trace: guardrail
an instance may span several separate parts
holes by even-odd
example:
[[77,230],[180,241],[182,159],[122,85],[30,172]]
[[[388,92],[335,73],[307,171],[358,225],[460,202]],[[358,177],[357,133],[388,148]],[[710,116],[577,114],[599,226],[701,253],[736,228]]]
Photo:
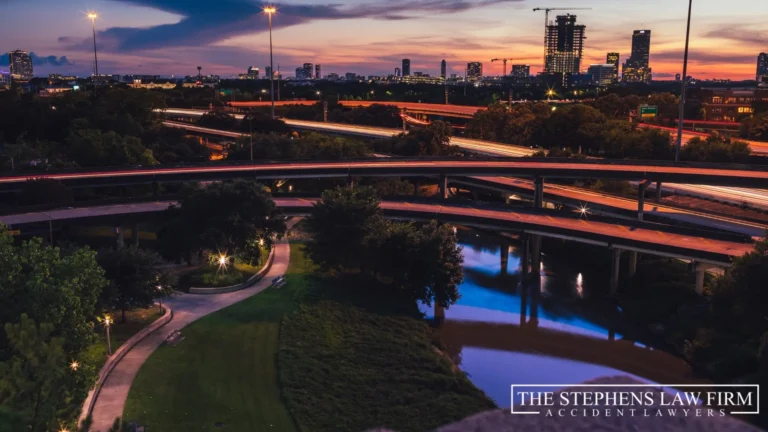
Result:
[[265,264],[259,272],[249,278],[246,282],[239,284],[226,287],[189,287],[189,294],[207,295],[227,293],[237,291],[251,286],[264,277],[270,269],[274,260],[274,257],[276,248],[273,246],[271,249]]
[[101,389],[109,375],[125,355],[137,344],[150,334],[172,320],[173,316],[173,312],[169,307],[165,306],[165,313],[151,324],[140,331],[127,340],[107,361],[98,374],[98,378],[95,386],[89,393],[85,400],[79,421],[79,423],[91,415]]

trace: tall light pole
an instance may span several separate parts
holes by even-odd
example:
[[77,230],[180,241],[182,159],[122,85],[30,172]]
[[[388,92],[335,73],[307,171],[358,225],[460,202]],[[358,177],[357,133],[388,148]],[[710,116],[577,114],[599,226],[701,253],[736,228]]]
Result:
[[675,152],[675,162],[679,162],[682,141],[684,120],[684,112],[687,83],[687,71],[689,48],[689,41],[691,21],[692,0],[689,0],[689,4],[687,20],[686,38],[685,43],[681,93],[679,107],[678,133],[677,136]]
[[107,315],[105,315],[104,320],[104,324],[106,331],[107,340],[108,346],[108,355],[112,355],[111,347],[110,328],[111,323],[112,325],[112,320],[111,316]]
[[268,15],[269,29],[269,37],[270,59],[270,85],[271,89],[270,93],[271,101],[271,117],[275,119],[275,109],[274,86],[274,73],[273,60],[272,37],[272,15],[277,12],[275,6],[267,6],[262,11]]
[[94,57],[94,75],[95,73],[94,82],[95,86],[95,80],[97,80],[99,75],[98,70],[97,47],[96,43],[95,20],[98,16],[95,12],[88,13],[88,17],[92,22],[93,39]]

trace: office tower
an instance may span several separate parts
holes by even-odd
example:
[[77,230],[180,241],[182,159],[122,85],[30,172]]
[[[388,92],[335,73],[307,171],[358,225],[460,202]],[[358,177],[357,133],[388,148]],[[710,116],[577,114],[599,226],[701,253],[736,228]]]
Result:
[[444,78],[446,77],[446,73],[447,65],[446,60],[443,59],[441,63],[441,77]]
[[401,68],[397,67],[396,66],[394,70],[394,74],[396,77],[400,77],[401,75]]
[[606,59],[606,64],[614,64],[613,81],[614,83],[618,82],[619,78],[619,74],[620,54],[616,52],[608,52]]
[[305,71],[303,67],[297,67],[295,70],[295,79],[299,80],[303,80],[306,79],[305,75]]
[[761,83],[762,78],[768,76],[768,53],[759,53],[757,60],[757,65],[756,80]]
[[312,79],[313,77],[313,64],[311,63],[304,63],[302,68],[304,69],[303,75],[303,79]]
[[9,62],[11,78],[18,81],[29,81],[33,76],[33,65],[32,60],[28,53],[20,50],[9,52]]
[[515,78],[528,78],[530,75],[530,65],[524,65],[518,64],[516,65],[512,65],[512,67],[510,75]]
[[679,73],[675,75],[675,81],[680,82],[681,80],[681,73],[680,75]]
[[569,74],[576,74],[580,72],[583,52],[586,26],[582,25],[576,25],[577,16],[568,14],[556,17],[555,23],[547,26],[546,41],[547,54],[546,58],[545,73],[562,73],[564,82]]
[[589,66],[587,73],[592,76],[591,80],[591,84],[600,87],[605,87],[611,85],[614,81],[614,71],[615,65],[611,63],[605,64],[593,64]]
[[467,65],[467,78],[470,80],[477,80],[483,77],[482,62],[469,62]]
[[315,79],[319,80],[322,79],[321,69],[321,65],[320,64],[316,64],[315,67],[315,73],[314,75]]
[[649,65],[651,34],[651,30],[635,30],[633,33],[631,57],[625,62],[622,71],[622,81],[632,83],[650,83],[652,78],[652,70]]
[[351,73],[349,72],[345,74],[345,77],[346,81],[353,81],[357,80],[357,76],[356,73]]
[[410,60],[411,59],[403,59],[402,62],[402,76],[410,76],[411,74],[410,65],[411,67]]
[[270,79],[270,78],[272,75],[272,70],[270,66],[266,66],[265,69],[265,79]]
[[259,79],[260,75],[260,73],[259,68],[252,66],[248,68],[247,74],[249,79]]

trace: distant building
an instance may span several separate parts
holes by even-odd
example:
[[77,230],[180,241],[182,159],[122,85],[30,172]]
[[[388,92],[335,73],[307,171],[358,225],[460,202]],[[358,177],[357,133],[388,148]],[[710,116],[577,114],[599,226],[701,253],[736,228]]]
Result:
[[614,81],[614,64],[593,64],[589,66],[587,74],[591,76],[591,84],[599,87],[603,87],[610,86]]
[[649,65],[651,38],[651,30],[635,30],[633,34],[631,55],[623,65],[622,74],[622,81],[630,83],[650,83],[652,79],[652,70]]
[[762,80],[762,78],[768,76],[768,53],[759,53],[757,60],[757,65],[756,80],[759,84]]
[[411,74],[411,64],[410,59],[403,59],[402,62],[402,76],[410,76]]
[[712,121],[737,121],[754,113],[753,102],[768,102],[768,89],[762,88],[702,88],[692,90],[692,98],[698,98],[702,105],[704,113],[704,119]]
[[441,72],[440,76],[445,79],[446,77],[446,73],[447,65],[446,60],[443,59],[441,62]]
[[679,73],[675,75],[675,81],[680,82],[681,80],[681,73],[680,75]]
[[394,76],[396,77],[400,77],[402,75],[401,72],[401,68],[397,67],[395,67],[394,72]]
[[577,16],[568,14],[556,17],[555,23],[547,26],[545,46],[546,46],[546,60],[544,74],[562,74],[564,79],[571,74],[578,74],[581,69],[581,62],[582,60],[586,27],[583,25],[576,25]]
[[609,52],[606,57],[606,64],[613,64],[614,68],[612,79],[614,83],[619,82],[619,71],[620,57],[620,53],[614,52]]
[[329,73],[326,78],[327,80],[332,81],[336,81],[340,80],[340,78],[339,74],[335,73]]
[[478,80],[482,78],[483,74],[483,67],[481,62],[469,62],[467,65],[467,80]]
[[412,75],[402,77],[402,82],[410,84],[443,84],[446,80],[442,77],[432,77],[428,74],[420,72],[416,72]]
[[515,78],[528,78],[530,75],[530,65],[513,64],[510,75]]
[[314,78],[318,80],[322,79],[321,69],[321,65],[316,63],[315,68]]
[[144,82],[139,79],[137,79],[132,83],[128,85],[133,88],[150,89],[172,89],[176,88],[177,84],[175,81],[164,80],[160,80],[148,82]]
[[259,79],[260,77],[260,72],[259,68],[252,66],[250,68],[249,66],[247,73],[251,79]]
[[265,69],[265,77],[266,79],[270,79],[272,76],[272,69],[270,66],[266,66]]
[[358,74],[349,72],[345,74],[345,80],[348,81],[356,81],[357,79],[357,75]]
[[22,81],[29,81],[33,76],[33,63],[31,57],[26,51],[17,50],[9,53],[10,76],[13,80]]

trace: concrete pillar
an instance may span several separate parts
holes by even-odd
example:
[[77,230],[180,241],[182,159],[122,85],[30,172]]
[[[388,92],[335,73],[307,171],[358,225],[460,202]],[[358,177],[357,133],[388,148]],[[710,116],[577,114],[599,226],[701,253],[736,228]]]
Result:
[[620,268],[620,262],[621,250],[614,248],[612,251],[611,269],[610,290],[610,295],[615,295],[618,288]]
[[643,222],[644,211],[645,191],[648,183],[645,181],[639,183],[638,188],[638,220]]
[[656,197],[655,199],[657,203],[660,203],[662,191],[662,182],[658,181],[657,183],[656,181]]
[[526,324],[527,316],[527,311],[528,291],[526,283],[522,279],[520,286],[521,286],[520,293],[521,299],[520,303],[519,322],[520,328]]
[[445,175],[440,174],[439,187],[441,199],[445,200],[448,199],[448,177]]
[[543,178],[539,177],[534,178],[534,208],[541,208],[543,205]]
[[520,277],[521,283],[524,287],[526,281],[528,277],[529,267],[529,236],[523,232],[520,237],[521,246],[520,261],[521,268]]
[[615,331],[613,329],[609,329],[609,333],[608,337],[610,341],[614,341],[615,339]]
[[532,235],[530,241],[530,247],[531,251],[530,255],[531,267],[531,275],[536,279],[540,278],[541,264],[541,236],[537,235]]
[[116,226],[115,229],[117,236],[117,247],[121,249],[124,245],[124,231],[122,227],[123,226]]
[[637,266],[638,254],[636,251],[629,251],[629,268],[627,277],[630,278],[634,277],[636,273]]
[[501,275],[505,276],[507,275],[507,271],[509,255],[509,249],[508,245],[502,245],[501,250],[500,259]]
[[530,304],[528,308],[529,310],[529,317],[527,325],[534,328],[538,328],[539,324],[538,315],[538,307],[540,302],[541,286],[541,278],[534,278],[532,289],[530,291]]
[[695,290],[698,295],[703,295],[704,283],[705,273],[706,267],[697,263],[695,267],[696,277],[696,281]]

